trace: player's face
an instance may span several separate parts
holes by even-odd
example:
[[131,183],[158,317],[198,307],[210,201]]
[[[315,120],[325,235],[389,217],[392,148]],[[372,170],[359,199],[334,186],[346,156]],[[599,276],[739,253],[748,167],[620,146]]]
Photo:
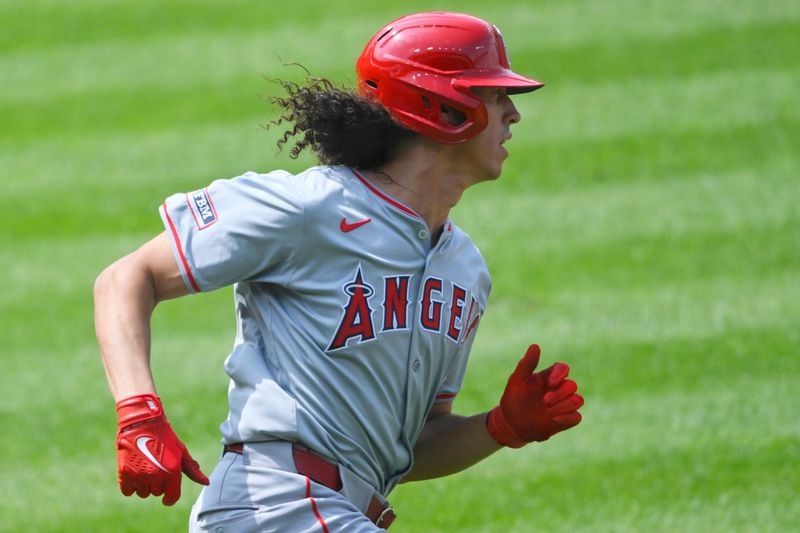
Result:
[[504,145],[511,137],[510,126],[520,121],[521,116],[508,95],[505,88],[493,87],[475,87],[472,92],[484,102],[488,117],[488,125],[481,133],[461,145],[465,151],[464,156],[470,166],[476,182],[495,179],[500,176],[503,163],[509,154]]

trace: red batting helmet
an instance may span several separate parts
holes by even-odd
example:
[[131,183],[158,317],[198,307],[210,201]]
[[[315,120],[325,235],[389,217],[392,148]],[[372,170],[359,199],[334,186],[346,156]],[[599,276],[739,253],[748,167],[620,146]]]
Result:
[[[507,87],[509,94],[529,92],[542,87],[543,83],[514,73],[510,68],[507,50],[500,32],[495,26],[481,19],[465,14],[447,12],[416,13],[396,20],[383,28],[369,41],[356,64],[360,94],[377,99],[399,123],[412,130],[443,143],[453,144],[465,141],[480,133],[487,125],[487,113],[482,101],[471,92],[471,87]],[[467,119],[456,126],[442,116],[442,105],[461,111]]]

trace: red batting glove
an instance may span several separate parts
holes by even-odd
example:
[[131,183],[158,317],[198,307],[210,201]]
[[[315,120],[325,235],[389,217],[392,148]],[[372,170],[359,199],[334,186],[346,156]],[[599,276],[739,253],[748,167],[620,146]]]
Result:
[[195,482],[205,485],[209,485],[209,480],[201,470],[199,464],[191,457],[183,443],[179,440],[166,419],[160,399],[153,394],[144,394],[125,399],[117,403],[119,432],[117,439],[118,461],[118,476],[121,492],[128,497],[135,492],[141,497],[164,495],[162,504],[170,506],[177,502],[180,496],[182,472]]
[[559,362],[538,373],[533,372],[539,363],[540,349],[538,345],[532,344],[510,377],[499,405],[489,412],[487,419],[487,425],[490,435],[500,444],[514,448],[519,448],[530,442],[547,440],[553,435],[577,425],[581,420],[581,415],[577,411],[584,403],[583,398],[576,393],[578,384],[566,378],[570,370],[566,364]]

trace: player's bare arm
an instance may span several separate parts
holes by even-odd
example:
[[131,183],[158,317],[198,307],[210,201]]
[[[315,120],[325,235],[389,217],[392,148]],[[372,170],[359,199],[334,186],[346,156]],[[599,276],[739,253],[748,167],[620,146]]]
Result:
[[469,416],[463,416],[452,412],[452,402],[436,404],[429,414],[422,432],[414,448],[414,466],[410,473],[404,478],[403,482],[418,481],[450,475],[465,469],[484,459],[502,447],[489,435],[486,424],[486,413]]
[[188,293],[172,253],[166,234],[162,233],[132,253],[116,261],[102,272],[96,281],[94,291],[96,333],[111,392],[116,401],[138,394],[156,392],[149,366],[150,348],[150,318],[155,307],[160,301],[181,296]]

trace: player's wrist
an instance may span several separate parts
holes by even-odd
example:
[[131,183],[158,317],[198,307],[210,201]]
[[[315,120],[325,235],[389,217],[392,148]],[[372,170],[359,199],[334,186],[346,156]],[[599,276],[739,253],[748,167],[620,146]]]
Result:
[[512,448],[519,448],[524,446],[530,442],[521,437],[513,428],[506,418],[500,405],[499,405],[487,413],[486,418],[486,426],[490,436],[500,445]]
[[158,395],[148,393],[132,396],[116,402],[116,407],[118,415],[118,427],[122,430],[145,421],[163,416],[164,414],[162,403]]

